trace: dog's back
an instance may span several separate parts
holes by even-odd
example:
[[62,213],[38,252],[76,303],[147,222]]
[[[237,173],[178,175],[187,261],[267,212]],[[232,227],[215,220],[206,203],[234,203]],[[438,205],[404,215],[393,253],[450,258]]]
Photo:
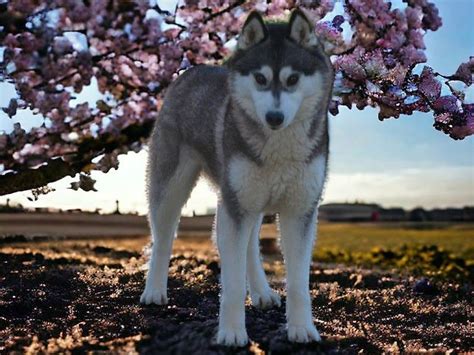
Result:
[[158,141],[170,134],[173,138],[176,146],[186,145],[194,149],[195,159],[200,159],[205,166],[207,172],[212,178],[216,178],[218,160],[215,141],[216,122],[220,116],[225,114],[229,93],[227,82],[229,73],[227,68],[214,66],[201,65],[192,68],[183,73],[168,89],[150,142],[151,154],[156,155],[160,154]]

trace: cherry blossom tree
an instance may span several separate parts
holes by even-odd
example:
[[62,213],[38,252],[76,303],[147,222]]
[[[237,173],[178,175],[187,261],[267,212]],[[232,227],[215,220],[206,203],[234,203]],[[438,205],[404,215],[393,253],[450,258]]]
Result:
[[[43,124],[26,132],[18,122],[12,132],[0,132],[0,195],[40,187],[64,177],[81,174],[78,182],[71,186],[76,189],[94,190],[94,182],[89,175],[92,170],[107,171],[118,166],[118,156],[131,150],[138,151],[143,148],[160,107],[165,89],[183,70],[200,63],[219,64],[223,62],[248,12],[256,9],[270,18],[285,19],[293,7],[300,6],[314,20],[315,28],[332,59],[336,75],[334,94],[329,111],[336,116],[340,105],[362,109],[368,106],[378,107],[380,120],[420,111],[434,113],[434,127],[458,140],[474,133],[474,103],[464,102],[464,90],[473,84],[474,56],[461,64],[453,75],[441,74],[431,67],[423,65],[426,61],[423,38],[426,31],[436,31],[442,24],[437,8],[426,0],[404,0],[405,7],[391,8],[391,3],[381,0],[342,0],[344,14],[334,14],[334,0],[302,0],[265,2],[254,0],[181,0],[173,11],[163,10],[156,1],[80,0],[14,0],[0,3],[0,80],[14,84],[18,95],[3,109],[11,118],[26,108],[44,117]],[[70,102],[84,87],[96,84],[102,97],[93,106],[86,103],[74,105]],[[442,95],[443,84],[448,94]]]

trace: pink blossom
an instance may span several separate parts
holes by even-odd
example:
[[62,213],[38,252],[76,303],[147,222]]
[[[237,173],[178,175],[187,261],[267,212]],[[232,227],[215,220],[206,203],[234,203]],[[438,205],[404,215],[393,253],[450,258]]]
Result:
[[420,80],[419,87],[419,91],[430,101],[434,101],[440,96],[441,92],[441,84],[435,77],[431,68],[425,66],[421,75]]
[[443,112],[456,113],[460,112],[462,110],[461,105],[461,101],[456,97],[452,95],[446,95],[438,98],[433,104],[434,109],[439,112]]
[[401,49],[400,51],[402,63],[407,67],[410,67],[416,64],[426,62],[426,57],[425,53],[421,50],[417,49],[413,44],[409,44]]
[[474,56],[471,56],[468,62],[464,63],[461,64],[454,75],[454,78],[463,81],[466,85],[470,86],[473,82],[474,70]]
[[356,80],[364,80],[366,77],[366,73],[363,66],[357,62],[354,56],[348,55],[340,58],[337,63],[338,67],[350,78]]
[[[435,70],[426,67],[419,77],[412,71],[415,65],[426,61],[423,37],[427,31],[441,27],[441,19],[435,6],[427,0],[405,0],[406,9],[392,9],[388,0],[344,0],[344,15],[335,16],[331,22],[320,20],[334,8],[334,0],[259,1],[249,0],[237,6],[227,0],[184,0],[175,13],[161,12],[148,1],[126,2],[92,1],[88,2],[53,0],[46,3],[32,0],[7,1],[5,16],[28,17],[40,10],[53,19],[40,24],[38,28],[29,28],[19,22],[17,26],[9,26],[0,41],[0,47],[4,47],[3,64],[5,78],[14,84],[20,98],[12,100],[3,110],[12,117],[19,109],[29,108],[45,117],[45,124],[26,133],[18,123],[12,132],[0,134],[0,162],[6,170],[17,170],[34,166],[59,156],[67,163],[80,162],[86,165],[96,156],[104,154],[100,149],[84,152],[88,146],[99,147],[106,141],[119,147],[103,157],[96,169],[105,171],[116,166],[117,156],[128,151],[141,149],[162,102],[163,92],[182,70],[200,63],[221,64],[229,52],[225,44],[239,33],[248,12],[256,8],[272,19],[286,19],[293,7],[300,6],[314,22],[317,34],[330,52],[337,80],[334,99],[330,106],[331,113],[337,114],[339,105],[361,109],[369,105],[380,108],[379,117],[383,119],[420,111],[432,111],[435,116],[435,127],[455,138],[462,138],[473,133],[473,112],[460,93],[453,90],[451,95],[440,96],[442,85]],[[71,98],[91,82],[93,77],[101,93],[112,100],[101,99],[92,107],[86,104],[70,107]],[[454,75],[443,74],[447,82],[459,80],[470,86],[473,81],[474,61],[472,57],[465,63],[461,64]],[[355,35],[345,43],[341,26],[344,21]],[[139,131],[138,135],[128,141],[130,133]]]
[[366,54],[366,59],[364,63],[364,67],[368,77],[382,77],[386,75],[388,71],[387,71],[381,50],[376,50]]

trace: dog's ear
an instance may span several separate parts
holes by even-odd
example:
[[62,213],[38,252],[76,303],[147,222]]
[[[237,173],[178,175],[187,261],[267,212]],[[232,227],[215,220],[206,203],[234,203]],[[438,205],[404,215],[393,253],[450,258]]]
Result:
[[318,39],[314,31],[314,26],[308,18],[303,11],[297,8],[292,12],[289,23],[289,30],[288,37],[303,47],[309,48],[317,46],[319,43]]
[[268,35],[268,31],[261,16],[257,11],[253,11],[247,18],[244,25],[238,40],[237,49],[244,50],[263,41]]

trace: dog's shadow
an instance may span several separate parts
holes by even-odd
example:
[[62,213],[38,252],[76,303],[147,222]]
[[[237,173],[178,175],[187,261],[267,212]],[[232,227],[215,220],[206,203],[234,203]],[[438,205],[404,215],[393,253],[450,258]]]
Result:
[[[320,344],[315,342],[304,344],[293,343],[288,341],[285,326],[285,296],[281,307],[263,310],[249,305],[246,308],[246,326],[250,340],[248,345],[244,347],[227,347],[216,344],[216,337],[218,322],[219,298],[218,270],[214,270],[214,275],[205,279],[199,288],[193,283],[185,282],[180,278],[171,277],[169,281],[169,292],[170,302],[168,306],[153,306],[148,310],[152,313],[157,312],[151,321],[153,330],[151,336],[140,344],[140,352],[146,353],[177,354],[255,354],[263,353],[280,354],[356,353],[362,350],[372,352],[381,352],[378,348],[362,337],[352,337],[324,338]],[[165,317],[158,321],[156,317]]]

